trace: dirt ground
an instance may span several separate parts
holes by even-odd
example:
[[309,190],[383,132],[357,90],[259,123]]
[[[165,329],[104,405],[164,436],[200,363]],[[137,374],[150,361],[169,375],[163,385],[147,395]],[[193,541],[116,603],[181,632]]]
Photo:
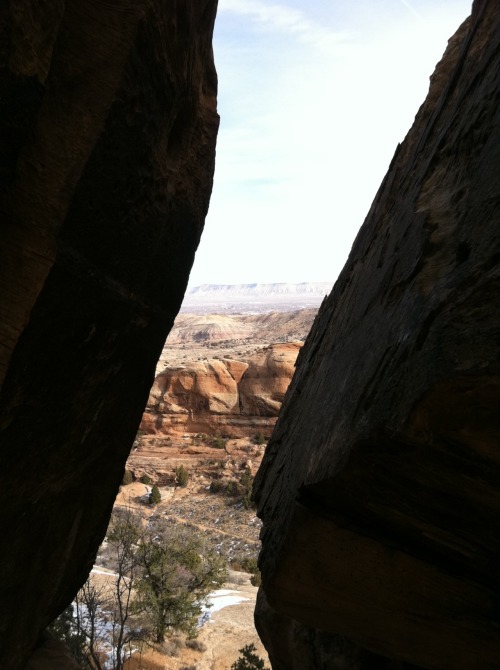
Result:
[[244,573],[232,572],[230,580],[223,588],[243,600],[238,603],[226,606],[212,613],[207,621],[203,625],[192,649],[187,645],[182,637],[166,643],[164,654],[157,651],[147,650],[132,657],[126,664],[126,670],[230,670],[231,666],[240,655],[239,651],[243,646],[253,643],[259,656],[269,665],[267,655],[254,627],[253,618],[257,588],[250,584],[249,576]]
[[246,580],[244,584],[229,584],[228,588],[234,589],[237,593],[249,600],[237,604],[228,606],[212,614],[209,621],[203,627],[199,639],[207,646],[207,650],[196,666],[196,670],[228,670],[239,655],[239,651],[244,645],[252,643],[256,646],[257,652],[269,665],[267,655],[254,627],[253,618],[257,588],[250,584],[248,576],[238,573]]

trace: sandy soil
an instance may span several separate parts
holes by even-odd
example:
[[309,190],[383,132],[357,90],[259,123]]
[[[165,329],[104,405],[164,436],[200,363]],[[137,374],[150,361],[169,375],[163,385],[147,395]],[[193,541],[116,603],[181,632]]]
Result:
[[224,587],[245,600],[236,604],[227,606],[211,614],[209,619],[202,627],[195,644],[200,650],[189,648],[180,637],[178,643],[174,641],[165,645],[165,653],[149,650],[137,655],[129,660],[126,665],[126,670],[230,670],[231,666],[239,656],[239,651],[243,646],[251,643],[255,644],[258,653],[269,666],[267,654],[253,626],[253,614],[257,589],[250,584],[248,575],[244,573],[232,573],[232,580]]
[[239,649],[247,644],[254,643],[257,648],[257,652],[268,664],[268,657],[254,627],[253,618],[257,588],[250,584],[248,576],[243,573],[235,573],[245,579],[245,584],[228,585],[243,597],[248,598],[247,601],[226,607],[212,614],[210,620],[205,624],[199,637],[200,641],[207,645],[207,650],[196,666],[196,670],[228,670],[239,655]]

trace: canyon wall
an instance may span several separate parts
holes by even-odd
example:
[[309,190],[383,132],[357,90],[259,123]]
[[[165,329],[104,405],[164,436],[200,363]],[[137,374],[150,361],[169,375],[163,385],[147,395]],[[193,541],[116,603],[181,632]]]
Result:
[[170,2],[131,0],[52,2],[13,1],[0,13],[0,222],[0,440],[1,450],[0,523],[4,550],[0,558],[0,666],[4,670],[21,668],[44,628],[68,603],[85,580],[104,532],[123,471],[154,377],[156,363],[183,297],[208,206],[212,186],[218,117],[216,110],[216,79],[211,44],[217,0],[176,0]]
[[237,437],[251,436],[261,433],[268,438],[276,421],[285,393],[293,374],[295,362],[302,343],[293,342],[270,345],[241,360],[226,358],[190,361],[180,366],[169,366],[158,374],[153,385],[140,428],[148,434],[199,433],[231,435]]
[[255,619],[275,670],[392,667],[471,669],[500,667],[499,515],[500,511],[500,179],[500,14],[495,0],[475,0],[471,18],[457,31],[431,80],[428,98],[417,114],[413,128],[397,151],[334,289],[322,306],[304,347],[256,481],[254,493],[264,525],[260,562],[263,584]]

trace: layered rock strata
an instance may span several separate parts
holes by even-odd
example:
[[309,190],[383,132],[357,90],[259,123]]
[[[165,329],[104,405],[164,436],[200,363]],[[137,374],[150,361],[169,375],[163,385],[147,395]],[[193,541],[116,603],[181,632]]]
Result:
[[153,379],[156,363],[181,302],[207,210],[212,186],[217,128],[216,79],[211,46],[216,0],[150,1],[128,0],[31,3],[15,0],[0,13],[0,221],[0,411],[1,474],[0,523],[5,550],[0,559],[0,667],[5,670],[21,668],[44,628],[70,601],[87,576],[103,534]]
[[268,436],[276,421],[285,393],[293,374],[295,362],[302,343],[297,342],[271,345],[258,351],[244,360],[216,359],[188,362],[182,366],[168,367],[156,376],[140,428],[148,433],[169,434],[181,432],[214,434],[218,432],[238,437],[251,435],[260,432]]
[[[264,525],[261,565],[266,606],[257,607],[257,621],[275,670],[294,668],[296,635],[285,645],[283,631],[269,623],[269,606],[288,631],[292,625],[339,635],[393,665],[409,663],[420,668],[469,669],[500,667],[500,587],[497,569],[500,557],[500,354],[500,180],[500,16],[496,1],[475,1],[471,17],[454,36],[431,81],[429,94],[403,144],[399,147],[333,291],[323,305],[298,359],[297,368],[256,481],[255,495]],[[360,661],[356,667],[376,667]],[[323,668],[336,667],[331,659]]]

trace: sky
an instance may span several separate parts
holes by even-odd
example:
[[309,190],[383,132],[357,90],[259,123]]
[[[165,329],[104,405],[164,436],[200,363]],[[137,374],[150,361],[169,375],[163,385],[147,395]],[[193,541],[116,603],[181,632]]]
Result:
[[398,142],[403,140],[428,92],[429,78],[446,47],[447,41],[470,12],[471,0],[220,0],[214,35],[214,51],[219,83],[218,108],[221,119],[217,145],[214,187],[204,231],[189,281],[190,287],[206,284],[329,282],[333,284],[347,259],[352,244],[391,161]]

